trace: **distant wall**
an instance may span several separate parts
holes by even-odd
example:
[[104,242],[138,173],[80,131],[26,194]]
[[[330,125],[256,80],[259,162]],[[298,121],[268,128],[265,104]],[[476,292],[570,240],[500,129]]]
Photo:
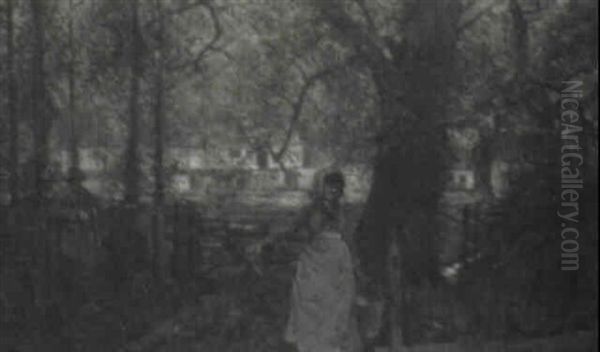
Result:
[[[297,194],[309,194],[313,187],[314,176],[318,169],[306,168],[288,170],[288,175],[283,171],[278,169],[262,170],[206,170],[191,172],[180,172],[172,176],[170,185],[172,192],[178,196],[201,199],[209,201],[214,197],[222,198],[227,196],[245,201],[256,202],[270,202],[274,204],[280,202],[287,204],[298,203],[297,199],[305,198]],[[346,177],[345,199],[352,203],[362,202],[366,200],[370,188],[371,172],[367,167],[359,166],[351,166],[342,169]]]

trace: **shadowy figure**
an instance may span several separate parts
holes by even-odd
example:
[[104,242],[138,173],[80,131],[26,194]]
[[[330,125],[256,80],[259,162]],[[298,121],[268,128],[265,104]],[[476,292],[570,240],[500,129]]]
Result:
[[[296,270],[292,285],[289,316],[284,338],[289,343],[294,345],[299,352],[312,352],[359,351],[361,345],[354,310],[356,295],[356,284],[351,246],[350,233],[345,233],[343,208],[340,201],[345,187],[344,175],[339,171],[333,170],[317,174],[312,202],[303,213],[299,220],[288,234],[302,237],[304,244],[297,259]],[[248,250],[259,254],[262,247],[280,237],[279,234],[273,234]]]

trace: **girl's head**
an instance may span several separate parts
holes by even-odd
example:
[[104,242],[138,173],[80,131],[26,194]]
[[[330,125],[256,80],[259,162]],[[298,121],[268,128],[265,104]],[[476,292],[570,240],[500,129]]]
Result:
[[315,225],[316,233],[325,230],[330,230],[339,229],[341,220],[341,204],[340,200],[342,196],[345,185],[345,181],[342,172],[336,169],[328,168],[315,173],[313,193],[313,210],[317,210],[318,217],[319,221]]
[[343,194],[345,183],[344,177],[341,172],[336,170],[325,174],[323,181],[322,197],[327,201],[334,202],[339,200]]

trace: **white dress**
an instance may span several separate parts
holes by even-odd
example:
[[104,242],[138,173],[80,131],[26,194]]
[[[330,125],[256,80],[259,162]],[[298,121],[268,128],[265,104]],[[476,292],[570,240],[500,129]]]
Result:
[[299,257],[291,295],[291,310],[284,339],[296,346],[300,352],[337,352],[356,351],[360,345],[356,328],[356,324],[352,312],[356,289],[351,255],[347,245],[339,232],[329,230],[320,232],[306,247]]

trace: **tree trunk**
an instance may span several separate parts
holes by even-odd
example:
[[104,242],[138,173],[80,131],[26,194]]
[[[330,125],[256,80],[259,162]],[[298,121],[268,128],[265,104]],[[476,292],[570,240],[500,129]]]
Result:
[[75,55],[73,25],[73,0],[69,0],[70,18],[69,16],[68,31],[70,58],[68,73],[69,101],[69,130],[70,134],[69,139],[69,163],[70,167],[69,172],[72,184],[80,183],[80,178],[77,176],[80,174],[79,139],[77,124],[75,113],[76,113],[75,80],[75,63],[76,65]]
[[164,195],[164,168],[163,164],[164,142],[164,95],[165,91],[164,78],[164,17],[160,1],[156,1],[156,11],[157,11],[159,27],[157,35],[158,49],[155,88],[154,127],[155,146],[154,157],[154,175],[155,181],[154,204],[154,219],[153,254],[154,272],[155,278],[163,279],[167,279],[169,275],[169,267],[166,243],[164,237],[164,219],[163,215]]
[[515,80],[523,82],[526,71],[527,72],[529,57],[528,24],[518,0],[510,0],[509,6],[509,10],[511,18],[512,27],[511,32],[511,48],[514,56],[513,61],[515,69]]
[[[380,99],[383,129],[379,141],[379,155],[376,161],[371,192],[367,202],[362,231],[358,234],[365,250],[363,262],[371,267],[367,270],[379,285],[385,286],[385,264],[380,253],[385,253],[389,243],[388,234],[397,233],[402,237],[399,242],[404,260],[403,270],[406,281],[426,279],[436,268],[436,248],[435,243],[438,232],[436,221],[445,175],[445,128],[441,121],[446,118],[446,108],[454,74],[454,57],[456,36],[451,26],[457,22],[458,11],[451,2],[437,1],[433,2],[415,2],[416,11],[408,11],[420,17],[411,21],[407,29],[408,43],[392,54],[397,59],[386,65],[376,62],[370,67]],[[394,231],[397,227],[402,231]]]
[[[444,120],[451,90],[456,79],[454,54],[457,38],[456,26],[460,15],[460,3],[450,0],[428,1],[405,1],[405,11],[410,18],[399,19],[404,27],[404,41],[396,46],[391,44],[382,50],[383,42],[346,13],[340,3],[314,1],[330,24],[352,43],[357,54],[361,56],[371,72],[373,82],[379,96],[382,128],[378,140],[378,154],[375,162],[371,191],[366,204],[361,225],[356,235],[359,249],[359,260],[375,294],[395,298],[388,301],[394,306],[388,307],[388,312],[398,310],[394,303],[399,301],[388,273],[387,253],[393,240],[397,242],[402,260],[399,269],[405,285],[417,285],[432,278],[437,272],[437,241],[439,232],[437,219],[445,180],[446,145]],[[411,324],[418,324],[418,317],[409,317]],[[388,332],[396,331],[397,326],[390,326]],[[408,329],[405,342],[411,340]]]
[[154,198],[156,206],[162,206],[164,199],[164,168],[163,164],[164,142],[164,93],[165,89],[164,84],[164,20],[162,12],[162,8],[159,0],[156,3],[159,20],[158,39],[157,37],[158,47],[157,66],[155,88],[154,124],[155,149],[154,158],[155,193]]
[[127,203],[134,204],[138,203],[140,194],[140,182],[141,176],[139,146],[139,122],[140,116],[139,105],[140,83],[143,71],[141,40],[138,15],[138,0],[130,0],[131,12],[130,32],[131,37],[130,68],[129,109],[128,134],[127,145],[125,160],[125,200]]
[[45,1],[41,0],[31,0],[30,4],[31,6],[33,26],[33,41],[32,76],[31,109],[33,125],[34,139],[34,153],[33,157],[34,161],[35,191],[38,198],[43,197],[47,192],[45,179],[48,166],[49,152],[49,133],[50,125],[46,110],[47,99],[46,98],[44,66],[44,55],[45,51],[44,42],[44,12]]
[[17,83],[14,64],[14,28],[13,15],[14,9],[13,4],[13,0],[7,0],[6,16],[7,32],[7,60],[8,84],[8,103],[9,125],[9,186],[12,205],[16,203],[19,197],[19,119],[17,115]]

